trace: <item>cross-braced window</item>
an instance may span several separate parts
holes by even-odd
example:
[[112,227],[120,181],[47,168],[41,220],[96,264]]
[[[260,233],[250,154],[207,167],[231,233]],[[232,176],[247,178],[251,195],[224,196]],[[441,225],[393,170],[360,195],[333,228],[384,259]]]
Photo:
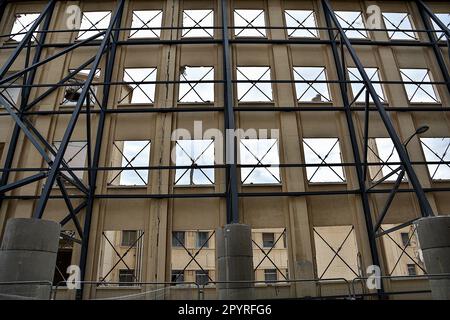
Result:
[[348,38],[361,39],[368,39],[368,34],[366,30],[357,30],[365,28],[362,12],[356,11],[334,11],[338,21],[344,30],[345,34]]
[[242,165],[256,165],[253,167],[241,167],[241,180],[243,184],[253,184],[276,183],[280,183],[281,181],[279,168],[277,165],[279,164],[278,141],[277,139],[240,139],[240,161]]
[[[68,84],[74,84],[66,87],[65,88],[64,96],[61,105],[68,106],[75,106],[79,100],[82,90],[84,84],[91,70],[87,69],[83,69],[76,73],[72,78],[68,80]],[[95,72],[93,83],[90,87],[89,88],[88,94],[90,106],[100,105],[100,102],[97,96],[97,87],[94,83],[100,81],[101,72],[98,68]],[[83,106],[86,106],[86,98],[83,102]],[[74,72],[74,69],[69,69],[69,73]]]
[[[37,13],[20,13],[16,14],[15,20],[12,27],[10,40],[13,40],[19,42],[24,38],[26,33],[30,30],[33,24],[37,19],[40,15]],[[33,34],[32,40],[36,40],[35,36]],[[39,25],[36,29],[36,31],[39,30]]]
[[288,266],[288,251],[282,240],[286,234],[286,229],[282,228],[267,228],[263,229],[252,229],[253,259],[255,278],[256,281],[275,281],[279,279],[288,280],[288,276],[287,272]]
[[287,31],[289,37],[311,37],[315,38],[319,37],[317,29],[317,24],[315,16],[314,11],[310,10],[285,10],[285,16]]
[[[23,80],[23,77],[19,77],[14,80],[14,81],[3,84],[0,88],[0,96],[8,102],[14,107],[17,107],[17,105],[21,91],[21,88],[17,87],[11,87],[14,86],[21,85]],[[3,106],[0,102],[0,108],[4,107]]]
[[439,103],[439,99],[436,91],[433,85],[428,82],[432,82],[429,71],[428,69],[400,69],[400,73],[402,78],[409,102],[414,103]]
[[[438,32],[435,32],[436,39],[439,41],[445,41],[446,39],[445,34],[442,29],[438,26],[434,20],[431,20],[433,28]],[[435,13],[435,15],[446,27],[450,29],[450,13]]]
[[265,21],[264,10],[244,9],[235,9],[234,12],[235,37],[266,37]]
[[213,10],[183,10],[183,24],[182,37],[186,38],[191,37],[213,37],[214,32],[212,28],[214,25],[214,15]]
[[[189,230],[180,232],[180,231],[172,233],[171,267],[172,271],[172,282],[197,282],[200,286],[210,281],[214,281],[215,275],[215,242],[214,240],[215,232],[211,230]],[[182,234],[184,238],[179,238]]]
[[113,148],[112,161],[113,167],[120,167],[123,169],[117,170],[111,170],[111,176],[108,185],[135,186],[140,185],[147,185],[149,170],[136,168],[135,167],[149,167],[150,151],[150,141],[146,140],[142,141],[113,141]]
[[356,240],[354,226],[350,225],[345,225],[341,226],[313,227],[317,270],[317,275],[319,279],[330,278],[339,278],[352,279],[359,276],[358,271],[358,248]]
[[267,102],[272,101],[272,87],[270,82],[258,82],[262,80],[265,81],[271,81],[270,71],[270,67],[237,67],[237,80],[246,82],[237,82],[238,102]]
[[341,166],[335,166],[331,164],[337,164],[342,162],[339,142],[339,138],[304,138],[303,143],[304,155],[306,164],[318,164],[321,166],[306,167],[306,170],[308,182],[314,183],[323,182],[345,182],[345,175]]
[[184,83],[180,83],[179,88],[179,97],[178,101],[184,103],[198,102],[205,103],[209,103],[214,101],[214,83],[209,82],[205,83],[204,81],[210,81],[214,80],[214,67],[198,67],[182,66],[180,69],[180,81],[188,81]]
[[207,140],[180,140],[176,141],[176,166],[190,166],[186,169],[176,169],[175,181],[175,185],[203,185],[214,184],[214,168],[200,168],[197,166],[208,165],[214,165],[214,140],[211,139]]
[[[400,173],[400,165],[391,163],[399,163],[400,159],[392,141],[391,138],[368,138],[368,163],[379,163],[379,165],[370,165],[369,170],[371,179],[376,182],[381,179],[385,179],[382,181],[396,181]],[[406,176],[402,179],[406,180]]]
[[398,40],[416,40],[415,33],[412,31],[413,27],[410,19],[410,15],[407,13],[390,13],[384,12],[382,15],[386,28],[394,31],[387,31],[389,39]]
[[[141,278],[141,273],[143,246],[143,240],[144,232],[141,230],[133,230],[134,238],[129,244],[125,245],[122,242],[122,235],[123,231],[119,230],[102,231],[102,238],[99,257],[99,270],[98,274],[99,280],[106,285],[110,282],[120,282],[119,286],[132,286],[134,282],[139,282]],[[128,230],[130,233],[132,230]],[[127,284],[126,282],[132,282]]]
[[[361,83],[351,83],[351,86],[353,94],[353,100],[351,104],[354,102],[365,102],[366,98],[366,88],[362,81],[362,77],[361,74],[357,68],[348,68],[348,72],[349,80],[354,81],[361,81]],[[363,68],[371,81],[380,81],[379,72],[379,68]],[[376,93],[381,102],[385,102],[385,97],[383,91],[382,85],[379,83],[372,83]],[[369,96],[369,101],[373,102],[372,96]]]
[[295,85],[296,89],[297,101],[302,102],[331,102],[327,83],[323,82],[315,82],[318,81],[325,81],[327,80],[325,67],[294,67],[294,80],[299,81],[307,81],[305,82],[296,82]]
[[[68,143],[67,148],[64,155],[64,160],[70,168],[83,168],[86,166],[87,152],[87,141],[74,141]],[[83,179],[84,171],[82,170],[77,170],[73,172],[79,179]],[[57,151],[62,143],[56,140],[53,144],[54,149]],[[53,159],[55,157],[52,155],[49,156]]]
[[129,103],[133,104],[138,103],[153,103],[155,95],[155,83],[141,83],[144,82],[150,82],[156,80],[156,68],[125,68],[123,78],[124,82],[130,82],[130,84],[126,84],[122,86],[122,97],[119,103]]
[[[415,266],[418,275],[426,274],[426,270],[424,264],[422,254],[418,240],[417,233],[415,224],[384,234],[382,237],[388,271],[388,275],[393,276],[406,276],[410,275],[408,272],[411,265]],[[399,226],[394,224],[383,224],[380,228],[381,231],[386,231]],[[406,235],[406,239],[402,238],[405,233]]]
[[[77,37],[77,40],[83,40],[87,39],[108,28],[110,22],[111,16],[111,11],[93,11],[91,12],[83,12],[81,21],[80,30]],[[102,39],[103,35],[96,38],[96,40]]]
[[430,176],[432,180],[450,180],[450,165],[443,163],[450,161],[450,138],[443,138],[420,138],[421,143],[425,158],[427,162],[442,162],[438,164],[429,164],[427,165]]
[[138,10],[134,11],[133,10],[131,28],[135,30],[130,30],[129,39],[143,38],[159,38],[161,33],[161,29],[159,29],[162,24],[162,10]]

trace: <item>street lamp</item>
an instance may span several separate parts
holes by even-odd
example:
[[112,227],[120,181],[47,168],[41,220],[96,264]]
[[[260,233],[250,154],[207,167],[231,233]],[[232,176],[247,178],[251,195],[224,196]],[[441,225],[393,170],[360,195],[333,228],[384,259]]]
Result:
[[416,131],[409,137],[406,140],[403,144],[405,148],[405,150],[408,144],[412,139],[413,137],[417,135],[422,134],[429,130],[429,126],[425,125],[423,125],[416,129]]

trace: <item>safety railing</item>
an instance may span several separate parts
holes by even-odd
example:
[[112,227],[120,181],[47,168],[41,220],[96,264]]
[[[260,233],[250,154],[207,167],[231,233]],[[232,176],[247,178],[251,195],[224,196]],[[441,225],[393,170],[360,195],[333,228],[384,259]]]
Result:
[[52,282],[48,281],[11,281],[7,282],[0,282],[0,300],[42,300],[51,299],[52,295]]

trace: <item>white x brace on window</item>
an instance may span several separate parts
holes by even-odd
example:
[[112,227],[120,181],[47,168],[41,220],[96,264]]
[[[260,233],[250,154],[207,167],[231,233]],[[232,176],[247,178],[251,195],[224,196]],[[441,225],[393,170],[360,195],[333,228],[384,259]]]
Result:
[[[80,29],[85,31],[79,31],[77,38],[79,40],[83,40],[87,39],[108,28],[110,22],[111,16],[111,11],[93,11],[91,12],[83,12],[81,22]],[[104,37],[103,35],[96,38],[96,40],[102,39]]]
[[263,66],[265,67],[237,67],[237,80],[242,80],[247,82],[237,82],[238,102],[267,102],[272,101],[272,86],[270,82],[258,82],[262,80],[269,81],[271,80],[270,69],[271,68]]
[[362,12],[358,11],[335,11],[335,14],[340,24],[344,30],[345,35],[349,38],[358,39],[368,39],[368,34],[366,30],[354,30],[357,29],[365,29]]
[[414,34],[413,29],[410,19],[410,15],[407,13],[401,13],[383,12],[382,14],[386,29],[396,29],[393,31],[387,31],[389,39],[398,40],[416,40],[415,32]]
[[410,83],[404,83],[404,87],[406,91],[409,102],[414,103],[439,103],[439,99],[437,94],[433,85],[429,83],[422,83],[425,82],[432,82],[430,75],[429,69],[404,69],[400,69],[400,74],[404,82],[412,82]]
[[[11,32],[11,34],[17,34],[10,37],[12,38],[9,39],[19,42],[25,37],[25,33],[29,31],[31,28],[33,24],[39,16],[39,14],[37,13],[17,13],[15,19]],[[39,25],[36,29],[36,31],[39,30]],[[35,39],[34,35],[33,38]]]
[[[122,87],[122,97],[119,103],[153,103],[155,95],[155,83],[131,83],[127,85],[125,83]],[[156,80],[156,68],[124,68],[124,76],[123,78],[124,82],[148,82]]]
[[265,21],[264,10],[240,9],[234,9],[234,15],[235,37],[266,37],[266,32],[265,25]]
[[328,166],[328,164],[333,164],[342,163],[342,160],[338,138],[303,138],[303,145],[305,164],[319,164],[324,166],[310,166],[306,167],[306,170],[308,182],[314,183],[325,182],[345,182],[345,175],[341,166]]
[[[448,28],[450,28],[450,13],[435,13],[435,16]],[[442,29],[438,26],[434,20],[431,20],[434,30],[439,31],[441,31],[435,33],[436,38],[440,41],[442,40],[444,41],[446,40],[445,35],[442,31]]]
[[175,184],[178,185],[201,185],[214,184],[214,168],[198,168],[198,166],[205,165],[214,165],[214,140],[210,139],[206,140],[180,140],[176,141],[176,166],[191,166],[187,169],[176,169]]
[[316,21],[314,11],[310,10],[285,10],[285,18],[288,35],[290,37],[310,37],[317,38],[318,36],[317,24]]
[[[279,165],[278,141],[277,139],[240,139],[240,163],[244,165]],[[241,180],[243,184],[253,184],[276,183],[281,183],[279,167],[278,166],[258,167],[241,167]]]
[[[366,93],[366,89],[362,81],[362,77],[358,69],[351,67],[353,68],[348,68],[348,72],[349,80],[354,81],[361,81],[361,83],[351,83],[351,86],[353,94],[353,98],[355,102],[365,102]],[[380,81],[379,72],[379,68],[374,68],[368,67],[370,68],[363,68],[371,81]],[[382,87],[381,83],[372,83],[377,95],[381,102],[385,102],[385,98]],[[373,102],[372,96],[369,96],[369,101]]]
[[305,81],[308,82],[296,82],[295,85],[296,89],[297,101],[302,102],[331,102],[330,98],[329,91],[327,83],[323,82],[315,82],[318,81],[325,81],[327,80],[325,67],[294,67],[294,80]]
[[180,83],[179,86],[179,102],[199,102],[206,103],[214,101],[214,83],[209,82],[209,84],[201,81],[210,81],[214,80],[214,67],[198,67],[184,66],[180,68],[180,81],[192,81],[194,82]]
[[[450,162],[450,155],[449,151],[450,145],[450,138],[441,137],[443,138],[420,138],[421,143],[425,158],[427,162]],[[438,164],[428,164],[427,166],[430,176],[432,180],[450,180],[450,164],[440,163]]]
[[140,38],[159,38],[161,33],[161,29],[159,29],[162,24],[162,10],[137,10],[132,12],[132,19],[131,28],[135,29],[137,30],[130,30],[129,38],[133,39]]
[[149,166],[150,156],[150,146],[151,142],[147,140],[142,140],[134,141],[128,140],[130,141],[113,141],[113,150],[112,161],[113,167],[119,167],[132,168],[129,170],[115,170],[110,172],[110,176],[111,178],[107,184],[111,185],[132,186],[147,185],[148,181],[149,169],[135,169],[135,167],[144,167]]
[[214,25],[214,15],[213,10],[183,10],[183,26],[182,37],[188,38],[191,37],[213,37],[214,32],[212,28]]

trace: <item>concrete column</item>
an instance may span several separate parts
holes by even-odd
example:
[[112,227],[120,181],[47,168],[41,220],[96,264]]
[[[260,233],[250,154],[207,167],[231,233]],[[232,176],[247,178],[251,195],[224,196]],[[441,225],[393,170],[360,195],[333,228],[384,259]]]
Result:
[[[420,245],[422,251],[427,273],[434,274],[450,273],[450,216],[434,216],[420,219],[417,223],[418,227],[418,234]],[[430,284],[433,299],[438,300],[450,300],[450,278],[435,279],[430,278]]]
[[[253,258],[251,234],[251,229],[248,225],[240,224],[229,224],[216,230],[216,235],[217,265],[218,281],[254,281]],[[218,294],[218,298],[222,300],[241,299],[254,299],[254,283],[228,283],[226,284],[217,284]]]
[[[0,282],[37,281],[53,281],[57,253],[59,241],[60,225],[56,222],[37,219],[19,218],[8,220],[0,250]],[[15,285],[0,285],[0,299],[49,299],[51,289],[51,285],[39,284],[17,284]]]

